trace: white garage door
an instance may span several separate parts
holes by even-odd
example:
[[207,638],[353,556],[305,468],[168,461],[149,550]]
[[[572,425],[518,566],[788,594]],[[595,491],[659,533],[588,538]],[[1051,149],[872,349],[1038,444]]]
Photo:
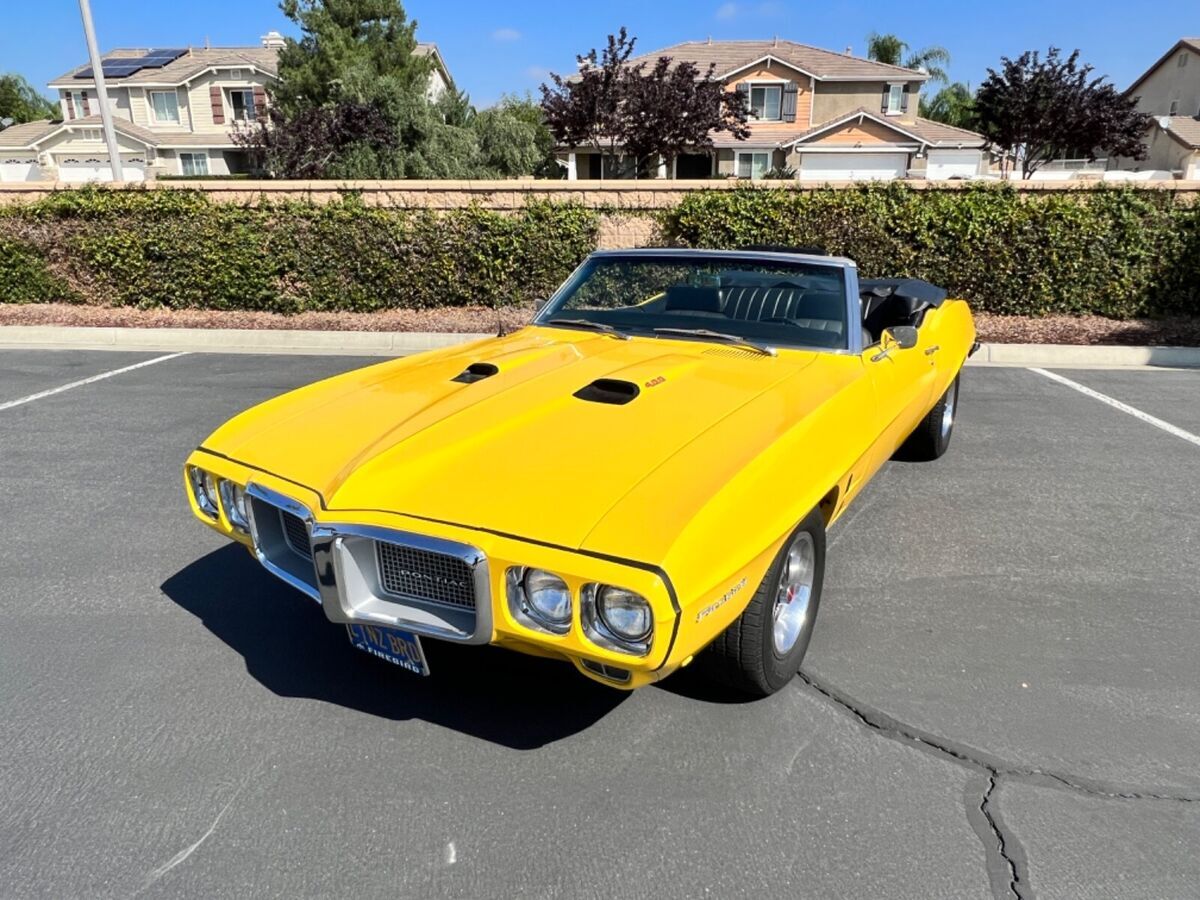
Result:
[[980,150],[929,150],[927,166],[927,178],[935,180],[941,179],[977,177],[979,173],[982,154]]
[[8,159],[0,159],[0,182],[15,182],[36,181],[41,179],[40,169],[34,160]]
[[[71,183],[102,182],[111,181],[111,170],[107,155],[102,157],[68,158],[59,161],[59,181]],[[123,161],[123,176],[126,181],[144,181],[144,162],[140,160],[130,161]]]
[[890,180],[904,177],[907,170],[908,155],[904,153],[807,153],[802,155],[800,176],[801,180],[830,181],[863,180]]

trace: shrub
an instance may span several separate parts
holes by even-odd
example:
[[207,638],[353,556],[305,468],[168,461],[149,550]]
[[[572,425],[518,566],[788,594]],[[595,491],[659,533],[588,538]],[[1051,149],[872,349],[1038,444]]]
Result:
[[[22,274],[40,263],[47,272],[59,267],[91,302],[146,307],[264,310],[283,312],[515,304],[547,296],[597,243],[599,214],[577,205],[532,202],[512,215],[473,207],[443,212],[368,207],[352,192],[327,205],[283,203],[243,206],[210,202],[201,191],[159,189],[151,191],[64,190],[27,206],[0,209],[0,271],[21,282],[21,300],[59,299],[58,283]],[[9,292],[0,291],[0,301],[12,301]]]
[[902,184],[808,191],[755,188],[690,194],[660,220],[667,240],[685,245],[730,248],[759,244],[815,245],[855,260],[863,277],[911,276],[928,279],[973,302],[978,309],[1007,314],[1095,313],[1118,318],[1169,313],[1200,313],[1200,206],[1183,206],[1168,192],[1126,187],[1023,195],[1008,185],[979,185],[960,190],[915,190]]
[[38,251],[27,244],[6,238],[0,234],[0,303],[32,303],[75,299],[69,288],[49,271],[46,261]]

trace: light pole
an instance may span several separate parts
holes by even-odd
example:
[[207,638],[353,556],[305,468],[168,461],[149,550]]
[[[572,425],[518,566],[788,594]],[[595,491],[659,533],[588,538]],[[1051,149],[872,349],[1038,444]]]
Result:
[[89,56],[92,68],[105,138],[108,149],[113,183],[123,182],[123,172],[119,149],[113,124],[111,110],[109,106],[107,91],[91,13],[89,0],[79,0],[80,8]]

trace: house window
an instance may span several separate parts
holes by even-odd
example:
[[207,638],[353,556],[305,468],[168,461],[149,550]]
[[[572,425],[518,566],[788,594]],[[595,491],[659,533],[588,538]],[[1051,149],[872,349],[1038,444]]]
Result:
[[151,91],[150,96],[151,105],[154,121],[158,124],[178,124],[180,120],[177,93],[173,91]]
[[72,91],[70,94],[74,111],[74,118],[81,118],[85,117],[89,114],[89,110],[85,92],[81,91]]
[[229,95],[233,121],[238,122],[251,122],[255,120],[256,115],[253,90],[231,90]]
[[1175,99],[1170,102],[1169,107],[1168,115],[1172,116],[1176,116],[1178,114],[1179,106],[1179,100]]
[[102,129],[94,128],[86,128],[79,131],[80,140],[89,143],[100,143],[103,139],[103,133]]
[[760,179],[770,170],[770,151],[750,151],[748,152],[738,152],[736,162],[736,173],[738,178],[747,179]]
[[897,115],[901,113],[903,108],[903,101],[905,86],[902,84],[891,84],[889,87],[887,107],[887,115]]
[[758,85],[752,87],[750,93],[750,112],[756,119],[779,121],[781,116],[782,85]]
[[1181,51],[1178,57],[1177,66],[1181,68],[1186,66],[1188,61],[1188,51]]
[[242,80],[244,76],[243,75],[243,70],[239,69],[230,69],[229,76],[230,80]]
[[180,153],[181,173],[186,176],[207,176],[209,173],[207,153]]

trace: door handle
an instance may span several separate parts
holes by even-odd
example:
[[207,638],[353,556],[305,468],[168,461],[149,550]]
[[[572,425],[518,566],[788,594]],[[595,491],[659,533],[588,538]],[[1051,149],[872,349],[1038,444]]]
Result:
[[930,356],[939,351],[941,347],[938,345],[933,345],[925,350],[925,355]]

